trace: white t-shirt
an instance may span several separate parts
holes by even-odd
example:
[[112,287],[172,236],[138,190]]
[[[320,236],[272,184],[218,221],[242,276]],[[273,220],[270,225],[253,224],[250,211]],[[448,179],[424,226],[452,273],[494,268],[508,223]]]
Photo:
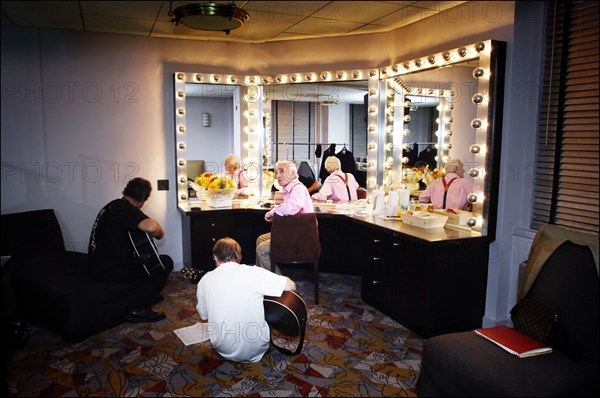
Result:
[[258,362],[268,349],[270,341],[270,330],[264,315],[263,296],[274,296],[279,297],[283,293],[287,280],[284,276],[278,275],[260,267],[243,265],[232,262],[228,262],[207,273],[199,282],[197,288],[197,297],[198,303],[196,307],[201,318],[208,321],[208,330],[210,341],[222,357],[237,362]]

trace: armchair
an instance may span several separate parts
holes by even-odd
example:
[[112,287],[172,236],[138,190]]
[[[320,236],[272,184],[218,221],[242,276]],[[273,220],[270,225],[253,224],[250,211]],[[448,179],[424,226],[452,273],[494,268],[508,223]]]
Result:
[[543,302],[558,308],[558,320],[552,328],[546,344],[551,346],[555,352],[528,358],[519,358],[507,352],[470,331],[436,336],[424,342],[421,374],[418,383],[418,396],[565,396],[596,395],[600,392],[599,375],[599,309],[598,236],[577,232],[553,225],[547,225],[539,229],[533,242],[528,260],[525,282],[521,296]]
[[29,322],[46,328],[60,335],[67,341],[78,341],[124,322],[124,315],[132,298],[132,292],[138,287],[138,282],[120,283],[97,282],[88,276],[88,255],[84,253],[66,250],[60,226],[53,209],[40,210],[1,215],[2,233],[2,256],[11,256],[6,265],[14,293],[17,311]]

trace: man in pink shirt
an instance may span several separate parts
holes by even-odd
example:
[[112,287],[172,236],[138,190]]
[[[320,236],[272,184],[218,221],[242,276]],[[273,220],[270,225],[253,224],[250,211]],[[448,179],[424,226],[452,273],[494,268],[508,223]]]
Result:
[[234,154],[229,154],[225,160],[225,168],[226,172],[225,175],[231,179],[236,185],[236,195],[248,195],[248,182],[246,176],[241,167],[240,159]]
[[469,193],[473,192],[473,183],[464,178],[464,170],[463,163],[457,159],[452,159],[447,162],[445,166],[446,176],[440,179],[432,181],[427,187],[419,196],[420,203],[432,203],[435,209],[452,208],[450,209],[468,210],[469,204],[467,202],[467,197]]
[[324,182],[319,192],[312,195],[312,199],[319,200],[352,201],[357,200],[357,190],[359,186],[353,174],[341,172],[341,161],[335,156],[329,156],[325,161],[325,168],[329,174],[329,175]]
[[[301,213],[314,213],[314,208],[308,190],[299,180],[296,165],[290,161],[278,161],[276,164],[276,180],[283,189],[284,194],[282,203],[277,205],[265,214],[265,221],[271,222],[274,214],[281,216],[289,216]],[[271,233],[267,233],[257,237],[256,248],[256,265],[271,271],[270,254],[270,245]],[[276,273],[281,275],[280,267],[276,266]]]

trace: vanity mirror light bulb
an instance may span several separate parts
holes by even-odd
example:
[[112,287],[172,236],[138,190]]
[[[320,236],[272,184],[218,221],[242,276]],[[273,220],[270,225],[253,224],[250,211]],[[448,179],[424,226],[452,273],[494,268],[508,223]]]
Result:
[[187,194],[183,193],[180,196],[180,200],[183,201],[187,201]]
[[178,128],[179,133],[184,133],[186,132],[186,128],[185,125],[179,125]]
[[182,168],[186,166],[187,163],[185,159],[179,159],[177,163],[178,167]]
[[472,100],[473,103],[478,105],[479,104],[483,103],[485,99],[483,95],[479,93],[473,95]]
[[411,133],[410,129],[404,129],[403,131],[403,135],[407,136],[411,134]]
[[368,149],[371,151],[373,151],[377,149],[377,145],[375,143],[371,143],[368,145]]
[[179,142],[177,146],[179,150],[184,151],[185,151],[187,147],[185,142]]

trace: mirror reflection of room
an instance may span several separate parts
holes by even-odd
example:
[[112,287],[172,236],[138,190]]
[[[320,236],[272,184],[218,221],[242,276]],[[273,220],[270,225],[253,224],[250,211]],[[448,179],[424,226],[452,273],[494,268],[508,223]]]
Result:
[[416,162],[420,160],[426,162],[431,170],[437,168],[437,138],[435,133],[438,129],[438,124],[436,120],[438,117],[438,112],[435,107],[440,103],[434,100],[429,100],[425,97],[415,96],[406,96],[406,98],[410,102],[410,106],[406,107],[404,114],[410,116],[410,120],[405,122],[405,127],[409,129],[410,133],[405,140],[405,148],[402,155],[409,160],[405,163],[405,167],[415,167]]
[[267,88],[265,95],[269,99],[268,104],[270,115],[269,138],[267,142],[269,157],[266,167],[270,169],[277,160],[294,160],[299,167],[299,174],[312,183],[306,187],[314,190],[310,193],[318,192],[311,180],[322,184],[329,174],[325,168],[325,160],[331,155],[339,158],[342,165],[342,172],[352,173],[362,186],[366,187],[366,145],[367,137],[366,114],[367,81],[355,82],[285,85]]

